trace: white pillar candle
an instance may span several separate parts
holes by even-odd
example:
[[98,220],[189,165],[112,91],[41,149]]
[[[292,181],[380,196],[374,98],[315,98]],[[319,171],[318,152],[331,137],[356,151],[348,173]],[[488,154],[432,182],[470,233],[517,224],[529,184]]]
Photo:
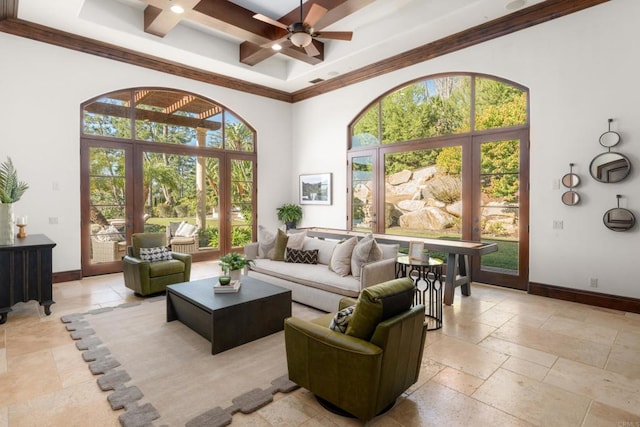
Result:
[[27,217],[25,216],[20,216],[22,217],[17,217],[16,221],[16,225],[27,225]]

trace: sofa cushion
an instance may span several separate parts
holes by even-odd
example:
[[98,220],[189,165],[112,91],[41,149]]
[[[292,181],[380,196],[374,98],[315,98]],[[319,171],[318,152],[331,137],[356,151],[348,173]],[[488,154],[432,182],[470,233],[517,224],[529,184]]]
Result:
[[265,259],[256,259],[251,267],[252,272],[253,271],[311,287],[324,290],[336,294],[351,297],[358,297],[360,286],[359,280],[350,275],[342,277],[328,269],[326,265],[320,264],[301,264],[276,261]]
[[338,332],[345,333],[348,325],[352,316],[355,306],[349,306],[337,312],[333,318],[329,326],[329,329],[333,330]]
[[272,256],[272,252],[275,245],[275,241],[276,235],[268,231],[265,227],[259,225],[258,230],[258,258],[269,258]]
[[383,255],[382,250],[374,239],[372,234],[369,234],[358,242],[354,247],[351,259],[351,273],[354,277],[359,278],[362,266],[369,263],[381,260]]
[[292,249],[293,248],[287,248],[285,254],[285,261],[291,263],[314,264],[318,264],[318,249],[308,251]]
[[155,262],[171,260],[172,256],[171,252],[165,247],[151,247],[149,248],[140,248],[140,259],[153,263]]
[[380,322],[409,309],[413,302],[415,288],[412,280],[408,278],[401,278],[392,280],[368,287],[362,290],[355,306],[355,309],[347,328],[346,334],[369,341],[375,330],[375,329]]
[[335,248],[333,252],[329,266],[330,270],[335,272],[341,276],[347,276],[351,271],[351,259],[354,248],[358,242],[357,237],[354,236],[338,244]]
[[174,274],[184,273],[185,269],[185,262],[175,259],[170,259],[172,260],[151,263],[149,266],[149,275],[151,278],[167,276]]
[[285,261],[285,251],[287,246],[288,238],[289,238],[285,232],[279,229],[278,229],[276,237],[275,242],[274,248],[271,257],[271,259],[275,261]]
[[316,238],[306,237],[303,246],[303,250],[309,250],[318,249],[318,264],[330,265],[332,255],[334,250],[338,243],[337,241],[333,240],[328,240],[320,239]]

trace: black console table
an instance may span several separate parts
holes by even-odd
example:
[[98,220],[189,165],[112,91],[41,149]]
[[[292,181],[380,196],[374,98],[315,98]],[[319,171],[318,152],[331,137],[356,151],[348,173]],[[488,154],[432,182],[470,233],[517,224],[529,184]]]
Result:
[[43,234],[36,234],[21,238],[16,238],[14,245],[0,246],[0,324],[5,323],[12,306],[19,302],[26,302],[30,300],[37,300],[44,308],[46,315],[50,315],[50,307],[54,302],[52,298],[52,249],[57,245]]

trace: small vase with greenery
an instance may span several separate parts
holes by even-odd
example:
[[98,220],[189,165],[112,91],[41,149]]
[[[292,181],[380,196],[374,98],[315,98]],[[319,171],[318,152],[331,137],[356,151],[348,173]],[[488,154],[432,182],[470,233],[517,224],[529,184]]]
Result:
[[285,223],[287,230],[294,228],[296,228],[298,221],[300,221],[302,217],[302,209],[299,205],[293,204],[284,204],[277,208],[277,216],[279,220]]
[[26,183],[18,180],[17,172],[11,160],[8,156],[6,161],[0,164],[0,245],[12,245],[15,240],[14,223],[13,204],[18,201],[29,187]]
[[248,259],[241,255],[235,252],[232,252],[219,258],[219,262],[225,276],[227,275],[231,277],[232,280],[238,280],[240,275],[241,269],[253,263],[253,261]]
[[19,201],[25,191],[29,188],[26,183],[18,180],[17,176],[17,172],[12,162],[11,158],[7,157],[7,161],[0,164],[0,202],[4,204],[11,204]]

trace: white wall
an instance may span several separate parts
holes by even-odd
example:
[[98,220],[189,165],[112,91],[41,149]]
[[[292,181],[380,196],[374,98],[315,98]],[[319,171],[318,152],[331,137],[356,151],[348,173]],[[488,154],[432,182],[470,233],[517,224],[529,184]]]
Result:
[[[291,109],[290,104],[185,79],[5,34],[0,32],[0,58],[3,58],[0,85],[0,162],[10,155],[18,171],[19,178],[29,184],[30,188],[15,206],[15,216],[27,215],[29,219],[27,234],[45,234],[57,243],[54,253],[54,272],[80,270],[80,165],[79,159],[80,103],[98,95],[120,89],[141,86],[157,86],[189,91],[209,98],[231,109],[257,130],[258,140],[258,179],[261,185],[258,195],[259,222],[274,228],[279,225],[274,210],[282,203],[292,201],[289,189],[282,185],[290,174]],[[49,217],[58,217],[58,225],[49,225]],[[53,191],[54,183],[59,188]]]
[[[333,206],[304,205],[303,226],[346,227],[346,166],[347,124],[370,102],[385,91],[413,79],[437,73],[463,71],[492,74],[526,85],[531,92],[531,226],[530,281],[588,290],[588,279],[599,278],[598,292],[639,298],[640,290],[634,279],[640,276],[640,264],[637,260],[640,226],[628,233],[615,233],[602,226],[602,214],[616,204],[615,194],[623,194],[622,206],[631,209],[640,220],[640,189],[637,170],[640,166],[640,121],[637,116],[640,87],[636,84],[640,54],[634,43],[640,38],[640,29],[634,21],[640,14],[640,3],[635,0],[616,0],[526,30],[292,105],[180,78],[0,33],[0,56],[3,60],[0,84],[0,159],[11,156],[22,180],[28,181],[30,188],[15,208],[16,215],[29,215],[28,233],[44,233],[59,244],[54,251],[54,272],[80,269],[79,106],[83,101],[103,93],[136,86],[157,86],[188,90],[221,103],[247,120],[258,132],[259,223],[271,227],[279,226],[274,211],[281,203],[297,201],[299,173],[333,172]],[[598,145],[598,137],[607,128],[607,118],[614,118],[614,129],[622,134],[623,142],[613,150],[626,153],[634,166],[630,178],[619,184],[600,184],[587,175],[590,160],[604,149]],[[571,161],[584,183],[577,189],[582,197],[581,205],[569,208],[560,202],[561,189],[553,189],[552,184],[567,172]],[[552,230],[552,220],[564,220],[564,230]],[[58,217],[59,225],[48,225],[48,217]]]
[[[416,78],[437,73],[464,71],[490,74],[517,82],[529,88],[531,97],[530,281],[630,297],[640,297],[638,252],[640,225],[630,232],[618,233],[606,229],[602,222],[603,212],[616,206],[616,194],[623,194],[621,206],[631,209],[640,221],[640,188],[637,171],[640,166],[640,123],[638,119],[640,88],[637,83],[640,54],[635,42],[640,38],[640,28],[636,22],[640,12],[640,3],[636,0],[616,0],[538,26],[355,85],[295,104],[293,114],[294,164],[292,182],[300,173],[333,172],[334,202],[332,206],[304,206],[303,226],[346,227],[346,145],[347,125],[365,106],[385,91]],[[598,144],[599,135],[607,130],[607,118],[614,118],[613,129],[621,133],[623,140],[614,150],[627,154],[633,165],[631,174],[625,181],[615,184],[600,184],[590,177],[588,169],[591,158],[606,150]],[[564,189],[554,189],[552,184],[569,171],[569,163],[576,163],[574,171],[582,177],[582,184],[576,189],[583,199],[578,206],[569,207],[562,204],[560,197]],[[564,230],[552,230],[553,220],[563,220]],[[598,289],[589,288],[589,277],[599,279]],[[297,188],[292,184],[292,194],[297,194]]]

